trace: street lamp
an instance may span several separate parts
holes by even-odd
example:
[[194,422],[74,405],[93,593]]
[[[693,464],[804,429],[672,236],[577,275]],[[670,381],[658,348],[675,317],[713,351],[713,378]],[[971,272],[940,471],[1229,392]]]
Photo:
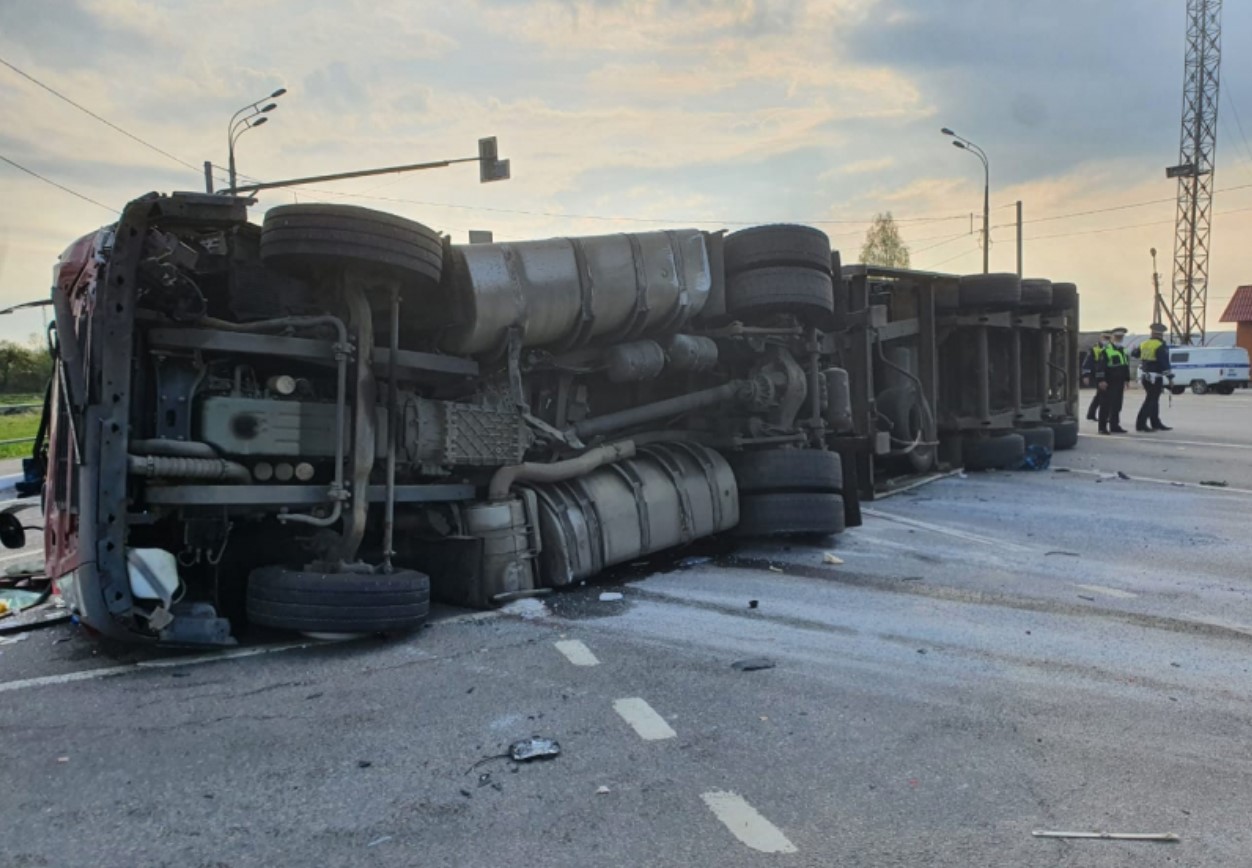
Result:
[[983,225],[984,253],[983,258],[984,274],[989,273],[989,161],[985,152],[978,146],[972,142],[956,134],[952,129],[946,127],[941,129],[941,133],[954,139],[952,143],[957,148],[968,151],[980,159],[984,167],[984,196]]
[[263,106],[262,102],[279,98],[287,92],[285,88],[278,88],[269,95],[244,106],[232,115],[228,128],[228,160],[230,188],[232,192],[237,186],[236,166],[234,149],[237,139],[247,130],[264,124],[269,118],[259,116],[271,112],[279,106],[273,101]]

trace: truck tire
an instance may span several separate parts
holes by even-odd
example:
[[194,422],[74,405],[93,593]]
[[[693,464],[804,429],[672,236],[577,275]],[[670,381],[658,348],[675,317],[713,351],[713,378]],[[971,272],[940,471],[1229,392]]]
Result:
[[968,438],[963,443],[962,454],[965,467],[971,470],[1007,470],[1016,469],[1025,455],[1025,441],[1020,434],[1005,434],[982,438]]
[[833,324],[834,293],[831,275],[823,271],[797,267],[767,267],[729,276],[727,280],[727,312],[734,317],[749,322],[780,313],[794,314],[800,319],[822,328],[830,328]]
[[1020,279],[1015,274],[1001,273],[969,275],[960,278],[959,295],[960,309],[979,309],[1005,310],[1018,306],[1022,298]]
[[1050,286],[1052,290],[1051,309],[1061,312],[1072,310],[1077,306],[1079,297],[1077,286],[1072,283],[1054,283]]
[[1021,283],[1021,300],[1020,304],[1023,309],[1036,310],[1046,310],[1053,306],[1054,294],[1053,284],[1047,279],[1023,279]]
[[284,272],[299,274],[319,266],[336,265],[360,265],[386,268],[411,278],[437,283],[442,273],[443,243],[438,233],[419,223],[384,212],[349,205],[309,204],[274,207],[265,214],[260,241],[260,254],[264,263]]
[[843,488],[842,460],[839,454],[813,449],[772,449],[768,450],[730,454],[728,458],[741,494],[750,494],[772,492],[796,492],[841,493]]
[[1077,445],[1079,432],[1078,422],[1073,420],[1066,420],[1055,422],[1047,423],[1047,427],[1053,431],[1053,451],[1063,451],[1071,449]]
[[794,536],[823,537],[843,532],[846,526],[844,501],[841,495],[832,493],[760,493],[740,496],[740,520],[734,532],[739,537],[785,537]]
[[[911,386],[897,386],[885,390],[876,397],[877,412],[891,424],[892,451],[905,449],[925,436],[925,411],[915,388]],[[917,473],[927,473],[934,467],[936,456],[936,445],[920,444],[900,456],[906,463],[905,468]]]
[[775,224],[753,227],[732,233],[726,237],[723,256],[727,276],[767,267],[803,267],[831,274],[833,269],[831,245],[828,236],[820,230],[809,226],[789,224]]
[[1055,451],[1056,438],[1054,430],[1050,427],[1042,426],[1038,427],[1016,429],[1015,433],[1023,437],[1026,447],[1036,446],[1044,448],[1050,453]]
[[401,570],[387,574],[325,573],[268,566],[253,570],[248,580],[247,609],[249,622],[261,626],[301,632],[366,633],[410,631],[421,626],[429,615],[430,585],[428,576],[417,571]]
[[1190,383],[1190,387],[1193,394],[1198,395],[1206,395],[1209,391],[1209,386],[1205,381],[1196,379]]

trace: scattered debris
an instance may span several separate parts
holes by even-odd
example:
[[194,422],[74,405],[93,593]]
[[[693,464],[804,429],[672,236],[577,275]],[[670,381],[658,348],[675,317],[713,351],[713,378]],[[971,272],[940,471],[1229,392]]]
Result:
[[466,798],[472,798],[472,793],[468,790],[463,788],[459,790],[460,795]]
[[372,762],[367,760],[358,760],[357,765],[360,769],[368,768],[372,766]]
[[1201,481],[1199,484],[1203,486],[1223,488],[1228,487],[1228,482],[1219,480],[1211,480],[1207,481]]
[[759,601],[755,599],[751,599],[753,600],[749,600],[748,607],[751,609],[757,609],[759,606]]
[[479,789],[492,783],[491,772],[485,772],[479,775],[478,784]]
[[961,479],[968,479],[968,475],[966,472],[962,471],[957,474],[958,478]]
[[599,600],[602,602],[609,602],[620,601],[624,599],[624,595],[619,592],[602,592],[599,596]]
[[1096,597],[1091,596],[1083,595],[1077,595],[1079,599],[1094,602]]
[[1080,557],[1080,554],[1075,552],[1060,550],[1045,551],[1045,556],[1052,556],[1056,555],[1063,556]]
[[527,762],[539,759],[547,759],[554,758],[560,754],[561,750],[559,743],[551,739],[539,737],[526,738],[510,745],[508,756],[515,762]]
[[597,795],[601,795],[610,794],[611,791],[609,787],[602,785],[597,788],[596,793]]
[[54,639],[52,643],[54,645],[63,643],[71,641],[72,637],[67,636]]
[[921,648],[917,649],[917,653],[923,655],[927,654],[927,650],[925,649],[919,649]]
[[0,645],[8,645],[23,641],[28,638],[30,634],[24,632],[9,636],[0,635]]
[[1117,471],[1117,478],[1124,480],[1129,480],[1132,478],[1125,473],[1121,471]]
[[519,617],[525,620],[532,620],[549,617],[550,612],[547,606],[542,600],[533,598],[522,598],[509,603],[500,609],[502,613]]
[[1058,473],[1067,473],[1071,472],[1070,468],[1053,468],[1053,472]]
[[366,846],[370,848],[377,846],[393,839],[392,835],[386,835],[369,842]]
[[731,665],[736,670],[745,672],[762,670],[775,668],[776,663],[766,658],[748,658],[736,661]]
[[773,565],[769,565],[768,568],[769,571],[777,573],[783,573],[784,570],[778,567]]
[[823,561],[825,564],[836,565],[840,565],[845,564],[843,560],[832,553],[826,552],[823,557]]
[[1135,841],[1175,842],[1180,841],[1180,837],[1175,833],[1125,833],[1066,831],[1055,831],[1035,830],[1031,832],[1034,837],[1047,838],[1070,838]]
[[56,758],[56,763],[64,764],[69,762],[69,756],[60,756]]
[[677,565],[680,568],[688,568],[707,564],[712,562],[712,558],[708,556],[690,556],[680,560]]

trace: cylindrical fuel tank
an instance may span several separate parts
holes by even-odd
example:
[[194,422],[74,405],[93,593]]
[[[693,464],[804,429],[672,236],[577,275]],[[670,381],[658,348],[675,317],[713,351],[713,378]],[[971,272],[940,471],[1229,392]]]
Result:
[[445,351],[470,356],[498,350],[506,343],[510,327],[519,329],[524,347],[572,348],[596,341],[613,343],[677,329],[701,311],[709,295],[711,281],[709,260],[702,232],[693,229],[508,243],[454,246],[444,271],[457,309],[457,325],[448,329],[440,343]]
[[604,568],[732,528],[739,522],[737,485],[731,467],[719,453],[695,443],[666,442],[640,447],[634,458],[602,467],[574,480],[533,486],[537,496],[542,547],[538,560],[540,584],[550,587],[559,587],[588,578]]

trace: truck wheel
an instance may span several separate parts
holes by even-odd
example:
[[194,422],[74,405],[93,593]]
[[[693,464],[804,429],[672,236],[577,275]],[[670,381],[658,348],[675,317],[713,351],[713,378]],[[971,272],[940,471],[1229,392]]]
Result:
[[731,276],[747,271],[774,266],[801,267],[820,271],[830,274],[832,270],[832,253],[829,238],[823,231],[808,226],[789,224],[776,224],[753,227],[732,233],[726,237],[723,256],[727,275]]
[[1032,310],[1046,310],[1053,306],[1054,298],[1054,287],[1050,280],[1042,279],[1023,279],[1021,283],[1021,300],[1020,304],[1022,308]]
[[1009,470],[1017,468],[1025,454],[1026,443],[1020,434],[1006,434],[992,437],[966,439],[963,444],[962,455],[966,468],[972,470]]
[[1054,442],[1052,447],[1054,451],[1062,451],[1072,449],[1077,445],[1079,432],[1078,423],[1072,420],[1066,420],[1057,422],[1047,423],[1047,427],[1052,430]]
[[750,494],[768,492],[800,492],[841,493],[843,486],[842,460],[839,454],[813,449],[773,449],[769,450],[730,454],[728,458],[741,494]]
[[727,312],[737,318],[750,322],[778,313],[793,314],[804,321],[825,329],[833,325],[834,294],[831,275],[825,271],[795,267],[766,267],[744,272],[727,277]]
[[739,537],[781,537],[796,536],[823,537],[843,532],[845,528],[845,509],[842,495],[830,493],[758,493],[740,497],[740,520],[734,532]]
[[1209,391],[1208,384],[1202,380],[1195,380],[1191,382],[1190,387],[1193,394],[1198,395],[1206,395]]
[[249,621],[256,625],[299,632],[366,633],[409,631],[420,627],[429,614],[430,584],[428,576],[417,571],[401,570],[387,574],[323,573],[266,566],[252,571],[248,581],[247,610]]
[[1051,307],[1054,311],[1063,312],[1074,309],[1078,303],[1078,290],[1076,285],[1072,283],[1052,283],[1051,288],[1052,292]]
[[981,308],[999,310],[1005,310],[1018,306],[1022,301],[1021,281],[1015,274],[1002,273],[969,275],[960,278],[959,301],[961,309]]
[[263,261],[281,271],[300,274],[319,266],[348,265],[381,266],[409,276],[437,283],[442,273],[443,243],[438,233],[419,223],[387,213],[348,205],[310,204],[274,207],[266,213],[261,233],[260,254]]
[[1036,446],[1044,448],[1050,453],[1055,451],[1056,434],[1051,427],[1041,426],[1042,427],[1024,428],[1015,429],[1015,433],[1022,436],[1026,447]]

